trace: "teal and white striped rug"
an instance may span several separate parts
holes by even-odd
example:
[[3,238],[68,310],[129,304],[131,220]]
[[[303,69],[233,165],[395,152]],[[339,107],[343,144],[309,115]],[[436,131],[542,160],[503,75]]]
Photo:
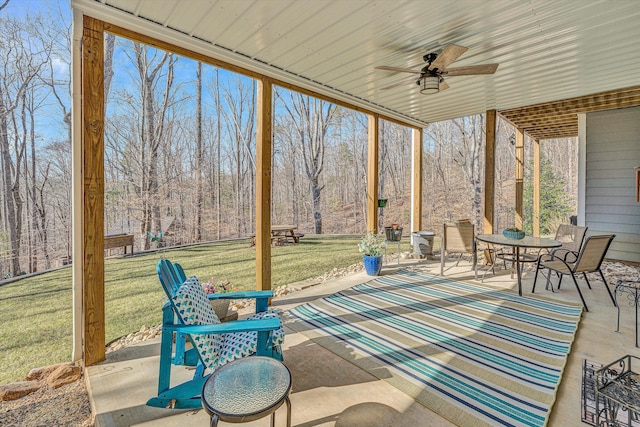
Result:
[[480,284],[456,281],[401,269],[397,274],[386,275],[314,302],[291,309],[287,325],[349,361],[409,394],[423,405],[460,426],[542,426],[546,424],[581,315],[582,306],[529,296],[520,297],[514,292],[501,290]]

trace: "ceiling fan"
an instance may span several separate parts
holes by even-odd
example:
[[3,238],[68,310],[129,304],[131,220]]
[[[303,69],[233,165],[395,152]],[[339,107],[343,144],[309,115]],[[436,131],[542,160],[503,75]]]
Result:
[[[424,94],[433,94],[446,89],[450,86],[445,82],[444,77],[462,76],[488,74],[494,74],[499,64],[496,63],[462,67],[446,68],[468,50],[468,48],[452,44],[448,44],[438,53],[434,52],[424,55],[423,59],[427,64],[419,70],[415,70],[389,66],[377,66],[376,69],[389,71],[410,73],[419,75],[419,79],[414,82],[420,87],[420,92]],[[406,83],[404,81],[381,88],[381,90],[391,89]]]

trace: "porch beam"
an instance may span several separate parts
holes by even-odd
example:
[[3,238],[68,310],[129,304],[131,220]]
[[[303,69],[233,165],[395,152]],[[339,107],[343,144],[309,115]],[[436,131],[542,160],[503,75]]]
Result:
[[516,127],[521,129],[533,139],[539,140],[544,139],[573,137],[577,136],[579,131],[578,115],[583,113],[631,107],[640,105],[640,85],[627,88],[619,89],[567,99],[532,105],[500,111],[500,115]]
[[272,93],[273,85],[270,79],[263,77],[257,81],[258,90],[257,95],[257,124],[256,147],[256,267],[256,290],[271,290],[271,217],[270,212],[271,200],[271,176],[272,154]]
[[413,233],[422,229],[422,157],[423,145],[422,147],[423,135],[423,130],[415,127],[412,131],[412,177],[411,184],[412,188],[411,209],[411,230]]
[[524,133],[522,129],[516,127],[515,156],[515,214],[514,223],[515,227],[521,230],[523,229],[523,190],[524,168]]
[[488,234],[493,234],[495,225],[494,208],[495,174],[495,150],[496,128],[497,117],[496,110],[487,110],[485,117],[486,140],[485,155],[485,172],[484,195],[484,222],[483,233]]
[[621,108],[640,103],[640,86],[627,87],[629,88],[618,89],[556,101],[542,103],[516,108],[501,111],[501,114],[508,117],[519,116],[527,116],[528,114],[555,113],[561,114],[570,112],[575,113],[580,113],[611,109]]
[[104,237],[104,33],[103,22],[84,15],[81,49],[82,62],[81,101],[81,121],[82,125],[81,150],[82,163],[79,172],[81,176],[81,199],[77,202],[82,203],[81,217],[79,223],[80,227],[76,231],[83,235],[83,246],[74,248],[74,263],[79,259],[82,265],[83,313],[83,359],[86,366],[92,365],[105,359]]
[[533,236],[540,236],[540,142],[536,138],[533,142],[533,216]]
[[378,205],[378,152],[379,130],[379,116],[376,114],[370,114],[368,117],[368,156],[367,179],[367,231],[373,230],[377,235]]
[[267,77],[271,79],[272,84],[280,87],[298,92],[302,94],[310,96],[344,107],[366,114],[374,114],[380,118],[393,123],[408,127],[413,127],[427,124],[409,118],[405,121],[383,114],[376,113],[369,109],[355,105],[332,96],[325,95],[313,90],[308,89],[276,78],[266,76],[260,73],[241,66],[236,65],[172,43],[157,39],[135,31],[107,22],[105,22],[105,31],[115,35],[139,42],[204,63],[230,71],[258,80]]

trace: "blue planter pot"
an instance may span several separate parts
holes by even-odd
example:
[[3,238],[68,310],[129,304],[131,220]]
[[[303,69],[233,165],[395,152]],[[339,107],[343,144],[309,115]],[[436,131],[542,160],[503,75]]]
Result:
[[382,255],[374,256],[364,255],[364,264],[366,273],[371,276],[375,276],[379,275],[382,267]]

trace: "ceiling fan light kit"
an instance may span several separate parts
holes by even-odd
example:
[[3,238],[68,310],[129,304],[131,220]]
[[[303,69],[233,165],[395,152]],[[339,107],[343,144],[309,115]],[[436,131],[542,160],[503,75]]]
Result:
[[427,76],[420,79],[416,82],[420,87],[420,93],[425,95],[438,93],[440,90],[440,78],[436,76]]
[[[424,55],[422,59],[426,64],[419,70],[410,69],[390,66],[379,66],[374,68],[387,71],[415,74],[419,74],[419,77],[416,83],[420,88],[420,94],[435,94],[447,89],[449,86],[443,77],[468,76],[494,74],[498,67],[498,63],[447,68],[464,53],[468,50],[468,48],[452,44],[448,44],[438,53],[433,52]],[[387,90],[403,85],[403,82],[398,82],[380,89]]]

